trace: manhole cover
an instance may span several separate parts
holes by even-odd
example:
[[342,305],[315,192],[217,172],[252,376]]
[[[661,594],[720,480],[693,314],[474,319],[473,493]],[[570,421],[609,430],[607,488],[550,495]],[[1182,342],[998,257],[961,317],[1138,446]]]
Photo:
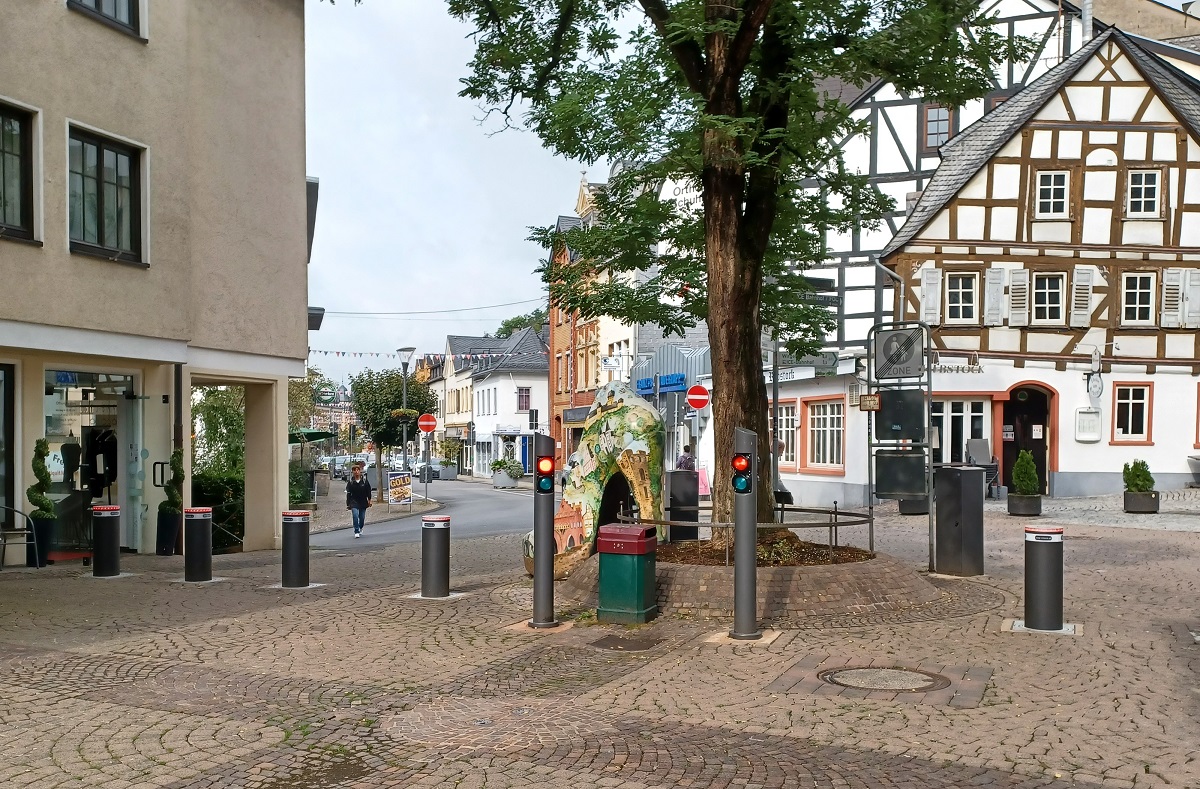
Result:
[[943,676],[913,669],[861,667],[826,670],[818,675],[821,680],[829,683],[857,689],[902,692],[926,692],[942,689],[950,685],[950,680]]
[[626,638],[614,635],[608,635],[590,644],[599,648],[617,651],[643,651],[648,650],[661,643],[664,639],[652,638]]

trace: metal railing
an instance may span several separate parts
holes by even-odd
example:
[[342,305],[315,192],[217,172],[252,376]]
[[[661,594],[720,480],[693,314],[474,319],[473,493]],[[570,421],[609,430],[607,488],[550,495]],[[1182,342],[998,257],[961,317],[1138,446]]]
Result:
[[13,533],[23,533],[28,535],[26,542],[15,544],[33,545],[35,568],[41,566],[44,557],[39,556],[38,551],[34,521],[30,515],[13,507],[0,505],[0,510],[10,511],[24,517],[28,525],[28,530],[10,529],[0,524],[1,537],[0,535],[0,570],[5,566],[8,543],[7,535]]

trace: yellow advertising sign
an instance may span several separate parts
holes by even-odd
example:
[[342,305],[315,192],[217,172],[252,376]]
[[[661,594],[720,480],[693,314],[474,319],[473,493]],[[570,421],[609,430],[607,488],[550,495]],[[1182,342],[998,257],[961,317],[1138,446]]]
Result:
[[412,498],[411,472],[396,472],[388,471],[388,505],[405,504],[411,504]]

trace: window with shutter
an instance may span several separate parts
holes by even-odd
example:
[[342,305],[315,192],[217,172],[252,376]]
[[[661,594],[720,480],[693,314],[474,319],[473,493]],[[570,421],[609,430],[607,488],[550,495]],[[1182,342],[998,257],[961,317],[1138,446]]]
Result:
[[1179,328],[1182,324],[1183,280],[1185,272],[1181,269],[1167,269],[1163,271],[1160,316],[1160,326],[1164,328]]
[[1095,270],[1088,268],[1079,268],[1074,273],[1071,293],[1070,326],[1075,327],[1088,327],[1091,322],[1091,301]]
[[1183,296],[1183,325],[1188,328],[1200,328],[1200,269],[1185,269]]
[[853,381],[848,384],[847,397],[849,406],[859,406],[860,388],[860,383]]
[[923,322],[930,325],[941,325],[941,292],[942,270],[933,267],[922,270],[921,300],[922,310],[921,314]]
[[1003,309],[1005,278],[1005,270],[1001,268],[990,268],[985,271],[985,325],[992,326],[1002,325],[1003,319]]
[[1009,284],[1009,326],[1016,327],[1029,326],[1029,296],[1030,272],[1025,269],[1012,271]]

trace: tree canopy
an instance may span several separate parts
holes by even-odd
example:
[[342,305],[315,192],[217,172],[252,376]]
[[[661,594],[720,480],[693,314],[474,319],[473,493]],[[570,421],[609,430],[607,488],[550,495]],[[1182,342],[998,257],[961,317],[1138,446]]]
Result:
[[[410,374],[407,383],[407,413],[403,410],[404,396],[404,376],[401,370],[392,369],[383,371],[367,370],[351,378],[351,402],[365,433],[375,445],[376,459],[381,460],[384,447],[399,446],[404,441],[405,429],[410,440],[419,433],[415,418],[424,413],[437,413],[437,399],[433,391]],[[383,495],[382,464],[377,462],[379,469],[378,492]]]
[[526,328],[532,328],[539,331],[547,320],[548,312],[546,308],[540,307],[527,314],[517,316],[504,320],[493,335],[498,338],[507,338]]
[[[305,379],[290,379],[288,385],[288,395],[289,427],[314,427],[311,423],[317,412],[316,391],[323,386],[333,387],[333,382],[318,367],[310,366],[307,371]],[[325,427],[318,424],[316,427]]]
[[[877,224],[892,204],[843,160],[840,143],[849,134],[866,131],[839,97],[838,85],[862,86],[878,78],[929,101],[956,107],[991,90],[995,64],[1028,51],[1030,42],[1006,39],[988,27],[988,17],[977,0],[511,0],[447,0],[451,13],[474,27],[476,50],[460,94],[480,102],[501,124],[530,128],[555,152],[587,163],[616,162],[607,184],[594,195],[599,222],[558,235],[550,228],[535,229],[532,237],[553,251],[565,244],[574,255],[549,255],[542,268],[553,303],[588,317],[606,315],[631,323],[654,323],[673,333],[707,319],[713,368],[713,401],[717,457],[729,456],[734,426],[742,425],[759,433],[760,481],[770,481],[766,401],[759,346],[764,329],[777,334],[794,353],[817,349],[831,320],[825,311],[803,301],[803,270],[826,258],[825,233]],[[700,197],[690,205],[660,198],[660,188],[671,182]],[[733,495],[721,485],[714,493],[717,519],[729,519]],[[758,484],[760,518],[771,513],[771,485]]]

